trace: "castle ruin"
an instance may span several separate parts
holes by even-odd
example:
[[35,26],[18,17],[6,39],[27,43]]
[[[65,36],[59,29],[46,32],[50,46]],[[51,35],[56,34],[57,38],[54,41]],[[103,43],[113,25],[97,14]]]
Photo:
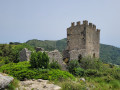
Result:
[[76,22],[78,23],[75,25],[74,21],[68,29],[67,27],[67,47],[65,51],[64,50],[63,55],[64,59],[67,58],[70,60],[79,60],[83,57],[88,56],[99,58],[99,50],[100,34],[100,30],[95,28],[97,27],[94,24],[90,23],[88,25],[88,21],[85,20],[85,22],[84,20],[82,25],[80,22]]
[[[95,58],[99,58],[99,50],[100,34],[100,30],[95,28],[97,27],[94,24],[90,23],[88,25],[88,21],[84,20],[82,24],[79,22],[78,21],[76,25],[75,25],[74,21],[68,29],[67,27],[67,46],[66,50],[63,51],[63,58],[61,54],[58,50],[50,51],[51,52],[45,51],[48,55],[50,59],[50,62],[55,61],[56,61],[61,65],[63,70],[66,70],[66,63],[67,63],[72,60],[76,60],[80,61],[82,58],[83,57],[89,56]],[[20,53],[20,61],[27,61],[25,60],[29,61],[31,52],[29,51],[25,48],[26,49],[23,49]],[[37,47],[36,50],[37,53],[39,51],[44,52],[44,49],[40,48],[42,47]],[[64,59],[64,63],[63,61]]]

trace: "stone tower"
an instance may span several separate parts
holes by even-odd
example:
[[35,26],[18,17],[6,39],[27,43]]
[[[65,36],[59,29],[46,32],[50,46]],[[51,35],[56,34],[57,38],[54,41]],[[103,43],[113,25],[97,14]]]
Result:
[[64,58],[69,58],[69,60],[78,60],[82,58],[83,57],[88,56],[95,57],[99,58],[99,48],[100,34],[100,30],[95,28],[97,27],[91,23],[88,24],[88,21],[85,20],[85,22],[84,20],[82,25],[80,22],[76,22],[78,23],[75,25],[74,21],[68,29],[67,27],[67,50],[66,50],[63,52],[64,56]]

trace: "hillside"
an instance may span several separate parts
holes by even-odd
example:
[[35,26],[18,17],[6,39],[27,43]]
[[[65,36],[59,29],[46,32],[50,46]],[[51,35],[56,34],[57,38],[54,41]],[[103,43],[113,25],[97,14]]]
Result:
[[35,39],[31,40],[28,40],[26,43],[32,46],[37,47],[41,47],[48,51],[50,51],[56,49],[58,49],[61,53],[66,47],[66,37],[65,39],[57,40],[58,41],[46,40],[44,41]]
[[[100,58],[103,62],[108,63],[116,64],[120,65],[120,48],[115,47],[110,45],[100,44]],[[64,39],[59,40],[55,41],[47,40],[44,41],[35,39],[27,41],[26,43],[32,46],[37,47],[41,47],[45,49],[46,50],[50,51],[56,49],[57,49],[62,52],[66,47],[66,38]]]
[[103,62],[111,63],[120,65],[120,48],[118,48],[114,46],[102,44],[100,44],[100,57]]

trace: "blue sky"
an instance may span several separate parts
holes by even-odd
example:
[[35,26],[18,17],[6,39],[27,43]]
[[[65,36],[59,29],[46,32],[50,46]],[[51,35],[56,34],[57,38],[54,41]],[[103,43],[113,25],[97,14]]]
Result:
[[26,41],[31,39],[48,40],[58,40],[64,38],[66,38],[66,29],[70,26],[71,22],[74,22],[86,20],[95,24],[98,29],[101,29],[100,42],[106,44],[113,45],[119,47],[120,47],[120,0],[0,0],[0,43],[17,42],[26,42]]

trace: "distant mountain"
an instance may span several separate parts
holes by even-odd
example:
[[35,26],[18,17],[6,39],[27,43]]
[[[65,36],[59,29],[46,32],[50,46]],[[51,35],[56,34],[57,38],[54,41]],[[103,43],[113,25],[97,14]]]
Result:
[[35,39],[31,40],[28,40],[26,43],[32,46],[37,47],[41,47],[48,51],[50,51],[56,49],[57,49],[61,52],[65,49],[67,44],[66,43],[67,38],[66,40],[66,38],[64,39],[54,41],[50,40],[43,40],[45,41]]
[[120,48],[118,48],[114,46],[102,44],[100,44],[100,57],[103,62],[109,63],[116,64],[120,65]]
[[[115,47],[110,45],[100,44],[100,58],[103,62],[108,63],[116,64],[120,65],[120,48]],[[41,47],[48,51],[50,51],[56,49],[57,49],[61,52],[65,49],[67,44],[66,41],[67,39],[66,38],[64,39],[54,41],[50,40],[46,40],[44,41],[35,39],[27,41],[26,43],[32,46],[37,47]]]

